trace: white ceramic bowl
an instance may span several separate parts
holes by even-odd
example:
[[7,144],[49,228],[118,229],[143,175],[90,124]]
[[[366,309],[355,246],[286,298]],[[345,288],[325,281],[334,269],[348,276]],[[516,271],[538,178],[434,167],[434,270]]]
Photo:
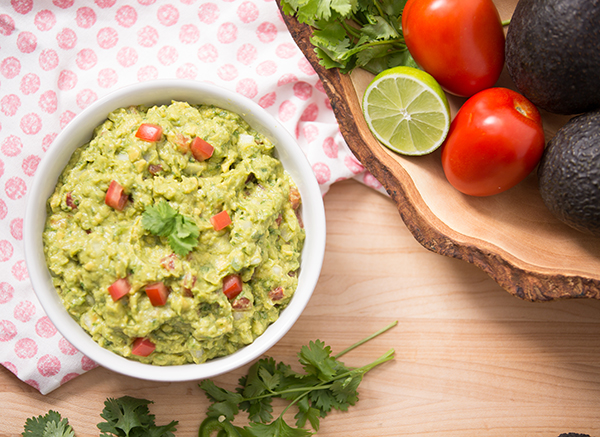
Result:
[[[24,223],[24,235],[26,262],[33,288],[43,308],[59,332],[77,349],[100,365],[123,374],[143,379],[159,381],[182,381],[203,379],[227,372],[244,365],[259,357],[285,335],[301,314],[310,299],[320,274],[325,248],[325,216],[321,192],[311,167],[302,151],[287,130],[262,108],[250,100],[237,94],[211,84],[193,81],[158,80],[124,87],[97,101],[72,120],[56,138],[37,169],[29,195]],[[189,364],[177,366],[157,366],[145,364],[124,358],[99,346],[66,311],[52,283],[43,252],[42,234],[46,218],[46,202],[54,190],[56,182],[75,149],[89,142],[94,128],[102,123],[110,112],[118,108],[134,105],[168,104],[173,100],[187,101],[192,104],[212,104],[239,114],[253,127],[271,139],[275,146],[279,158],[296,183],[302,196],[302,215],[306,234],[297,289],[289,304],[281,313],[279,319],[251,344],[230,355],[199,364]]]

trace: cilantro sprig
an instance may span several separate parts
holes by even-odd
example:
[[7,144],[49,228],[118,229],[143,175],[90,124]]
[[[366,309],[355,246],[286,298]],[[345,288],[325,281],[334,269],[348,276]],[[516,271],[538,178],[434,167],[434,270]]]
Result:
[[[381,330],[358,342],[336,355],[332,355],[331,348],[318,339],[301,348],[298,358],[304,372],[296,372],[288,365],[270,358],[263,358],[250,367],[247,375],[241,378],[235,392],[217,386],[210,380],[203,380],[200,385],[212,403],[200,428],[199,437],[210,437],[215,430],[229,437],[302,437],[314,434],[304,427],[309,423],[313,431],[318,431],[321,419],[334,409],[345,411],[359,400],[357,389],[365,374],[373,368],[394,358],[394,350],[391,349],[370,364],[356,368],[349,368],[339,360],[341,356],[390,329],[398,323],[394,322]],[[290,402],[277,418],[273,420],[272,398],[281,398]],[[232,424],[233,420],[240,410],[248,413],[249,425],[242,428]],[[286,423],[283,416],[294,404],[297,410],[295,426]]]
[[[149,412],[148,405],[154,402],[144,399],[140,399],[128,396],[124,396],[117,399],[109,398],[104,402],[105,406],[100,416],[106,421],[97,424],[101,437],[173,437],[179,422],[173,421],[166,425],[159,426],[155,425],[155,416]],[[68,420],[64,418],[57,412],[50,410],[47,414],[27,419],[24,426],[23,437],[75,437],[74,429],[68,424]]]
[[355,68],[360,67],[375,74],[392,67],[403,65],[417,67],[406,46],[402,31],[401,21],[402,11],[407,0],[281,0],[281,7],[284,14],[296,17],[299,22],[307,24],[313,28],[313,34],[310,40],[322,65],[327,68],[339,68],[342,73],[349,73]]
[[174,432],[178,423],[177,421],[173,421],[166,425],[158,426],[155,423],[155,416],[149,412],[148,405],[154,402],[145,399],[141,399],[128,396],[124,396],[118,399],[108,398],[105,402],[101,417],[106,420],[96,425],[101,432],[100,437],[141,437],[145,436],[152,437],[174,437]]
[[184,256],[194,249],[198,243],[199,229],[195,222],[190,218],[181,214],[172,207],[164,199],[158,203],[147,207],[142,215],[142,226],[152,234],[163,237],[167,237],[170,246],[177,255]]
[[75,435],[72,427],[68,423],[68,419],[61,417],[60,413],[52,410],[42,416],[28,418],[25,423],[24,428],[23,437],[74,437]]
[[[235,392],[218,387],[210,380],[204,380],[200,385],[212,403],[207,412],[207,416],[200,426],[198,437],[211,437],[215,432],[221,437],[298,437],[311,436],[313,432],[304,428],[309,422],[313,430],[318,431],[321,419],[334,409],[344,411],[358,401],[358,387],[366,372],[394,358],[394,350],[391,349],[370,364],[356,368],[347,367],[338,358],[396,326],[396,321],[333,356],[331,348],[318,339],[301,348],[298,357],[304,372],[296,372],[288,365],[270,358],[261,359],[250,367],[247,375],[241,378]],[[148,406],[153,401],[126,396],[118,398],[108,398],[100,415],[104,420],[96,425],[101,432],[100,437],[174,437],[178,421],[172,421],[165,425],[155,425],[155,415],[150,413]],[[47,414],[27,419],[24,426],[23,437],[75,437],[74,430],[58,412],[50,410]],[[274,421],[271,403],[273,398],[281,398],[290,402]],[[249,425],[242,428],[231,423],[240,410],[248,413]],[[294,404],[297,408],[295,427],[284,420],[284,415]]]

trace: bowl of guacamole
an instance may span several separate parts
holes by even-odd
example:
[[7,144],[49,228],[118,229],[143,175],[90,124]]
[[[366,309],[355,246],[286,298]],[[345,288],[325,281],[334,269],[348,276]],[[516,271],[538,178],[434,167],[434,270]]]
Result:
[[249,99],[211,84],[193,81],[158,80],[129,86],[116,91],[88,107],[61,131],[40,163],[29,195],[24,224],[26,261],[34,291],[53,324],[72,345],[97,363],[125,375],[159,381],[180,381],[207,378],[239,367],[261,356],[291,328],[307,304],[319,278],[325,247],[325,219],[321,192],[308,161],[290,133],[264,110]]

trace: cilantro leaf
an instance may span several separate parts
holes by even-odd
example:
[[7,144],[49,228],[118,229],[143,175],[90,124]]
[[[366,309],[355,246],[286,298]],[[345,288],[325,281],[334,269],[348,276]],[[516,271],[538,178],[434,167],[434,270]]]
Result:
[[168,237],[169,244],[178,255],[184,256],[196,247],[199,234],[199,230],[195,222],[188,217],[181,215],[177,215],[175,218],[175,223],[174,230]]
[[[246,408],[243,409],[248,412],[248,416],[249,420],[255,422],[266,423],[270,422],[273,418],[272,411],[273,413],[272,402],[271,404],[272,397],[267,397],[269,398],[264,398],[253,401],[246,404]],[[241,404],[239,408],[242,408]]]
[[396,39],[400,37],[400,35],[395,27],[387,21],[381,16],[375,16],[373,21],[373,23],[365,25],[361,30],[361,32],[364,36],[374,40],[385,40]]
[[340,405],[331,391],[327,389],[323,389],[312,391],[309,395],[310,400],[312,406],[320,411],[320,415],[323,417],[335,407],[339,407]]
[[318,431],[320,426],[320,410],[311,406],[307,397],[303,397],[297,404],[299,412],[295,416],[296,420],[297,418],[296,425],[299,427],[304,427],[308,419],[312,428],[316,431]]
[[408,0],[380,0],[380,6],[383,12],[389,16],[396,17],[401,17],[402,12],[404,7]]
[[264,384],[265,388],[269,391],[274,391],[278,386],[280,382],[280,377],[277,373],[271,372],[264,367],[259,368],[259,375]]
[[160,236],[167,236],[174,230],[175,224],[175,219],[178,215],[177,211],[170,206],[167,202],[164,200],[152,206],[148,206],[142,216],[142,224],[144,228],[152,233],[152,234]]
[[170,246],[177,255],[185,256],[198,245],[199,229],[195,222],[190,218],[182,215],[173,208],[164,199],[162,201],[154,205],[148,206],[142,215],[142,226],[152,234],[162,237],[167,237]]
[[27,419],[24,428],[23,437],[74,437],[75,435],[73,430],[65,417],[64,420],[58,412],[50,410],[47,414]]
[[232,421],[239,411],[238,405],[242,402],[243,398],[239,393],[235,393],[218,387],[210,380],[203,380],[200,385],[200,386],[205,392],[207,396],[213,403],[209,408],[207,414],[210,417],[216,417],[225,416],[227,420]]
[[338,23],[331,23],[319,29],[315,29],[310,39],[310,41],[314,46],[327,54],[331,60],[332,60],[342,63],[346,61],[346,57],[352,48],[352,44],[344,28]]
[[321,380],[326,381],[330,379],[336,374],[336,370],[340,367],[340,363],[335,358],[331,357],[331,348],[325,345],[322,341],[316,340],[315,342],[311,341],[308,346],[302,346],[299,356],[299,361],[303,366],[307,374],[316,376]]
[[267,388],[259,375],[259,371],[265,371],[270,375],[275,368],[274,361],[270,358],[266,358],[258,361],[249,368],[247,377],[244,382],[244,388],[242,392],[243,396],[247,398],[253,398],[262,395],[266,392]]
[[107,399],[104,404],[105,406],[101,415],[107,422],[98,424],[98,427],[101,431],[110,433],[118,436],[123,435],[129,435],[130,431],[135,427],[148,426],[154,424],[154,416],[149,414],[148,405],[150,401],[125,397],[118,401],[113,398]]
[[43,437],[74,437],[74,433],[72,429],[68,424],[67,420],[65,418],[60,422],[51,422],[47,423],[43,433]]
[[100,415],[105,421],[96,425],[101,432],[100,437],[139,437],[143,436],[158,437],[174,437],[173,433],[176,429],[177,421],[172,421],[168,425],[160,426],[155,426],[155,416],[149,413],[148,405],[154,402],[148,400],[135,398],[126,396],[117,399],[109,398],[104,403],[105,407]]
[[359,373],[352,376],[346,377],[348,378],[336,380],[332,385],[331,390],[339,404],[339,409],[343,410],[350,406],[355,405],[358,400],[358,392],[357,390],[359,385],[362,380],[363,374]]
[[345,17],[349,15],[356,6],[356,2],[349,2],[345,0],[322,0],[317,4],[316,16],[320,19],[326,20],[331,18],[331,17],[339,14],[341,17]]
[[[244,396],[245,400],[239,404],[241,410],[248,412],[249,420],[257,422],[266,423],[273,419],[272,412],[273,411],[271,403],[272,398],[267,391],[267,386],[261,379],[260,373],[263,373],[270,380],[272,374],[277,371],[275,361],[271,358],[266,358],[260,360],[249,369],[247,377],[240,381],[241,386],[238,392]],[[271,390],[276,389],[273,386]]]

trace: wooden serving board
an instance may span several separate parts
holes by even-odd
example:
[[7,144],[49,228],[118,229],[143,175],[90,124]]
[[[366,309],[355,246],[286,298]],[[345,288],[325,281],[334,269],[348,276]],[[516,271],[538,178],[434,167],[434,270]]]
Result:
[[[525,300],[540,301],[579,297],[600,299],[600,238],[589,236],[564,225],[552,216],[543,203],[539,194],[535,171],[524,181],[512,189],[495,196],[479,198],[464,195],[456,190],[446,181],[441,165],[439,151],[420,157],[408,157],[397,154],[384,147],[372,136],[362,115],[361,104],[362,96],[373,75],[357,68],[351,75],[342,74],[336,69],[326,69],[320,65],[309,39],[312,33],[312,28],[282,13],[283,18],[293,38],[320,78],[329,97],[343,136],[352,151],[370,173],[380,181],[396,204],[402,219],[416,240],[426,248],[437,253],[469,262],[483,270],[508,292]],[[550,139],[569,118],[542,112],[546,139]],[[495,0],[503,21],[511,16],[517,0]],[[465,100],[448,94],[453,116]],[[505,69],[497,85],[516,89]]]

